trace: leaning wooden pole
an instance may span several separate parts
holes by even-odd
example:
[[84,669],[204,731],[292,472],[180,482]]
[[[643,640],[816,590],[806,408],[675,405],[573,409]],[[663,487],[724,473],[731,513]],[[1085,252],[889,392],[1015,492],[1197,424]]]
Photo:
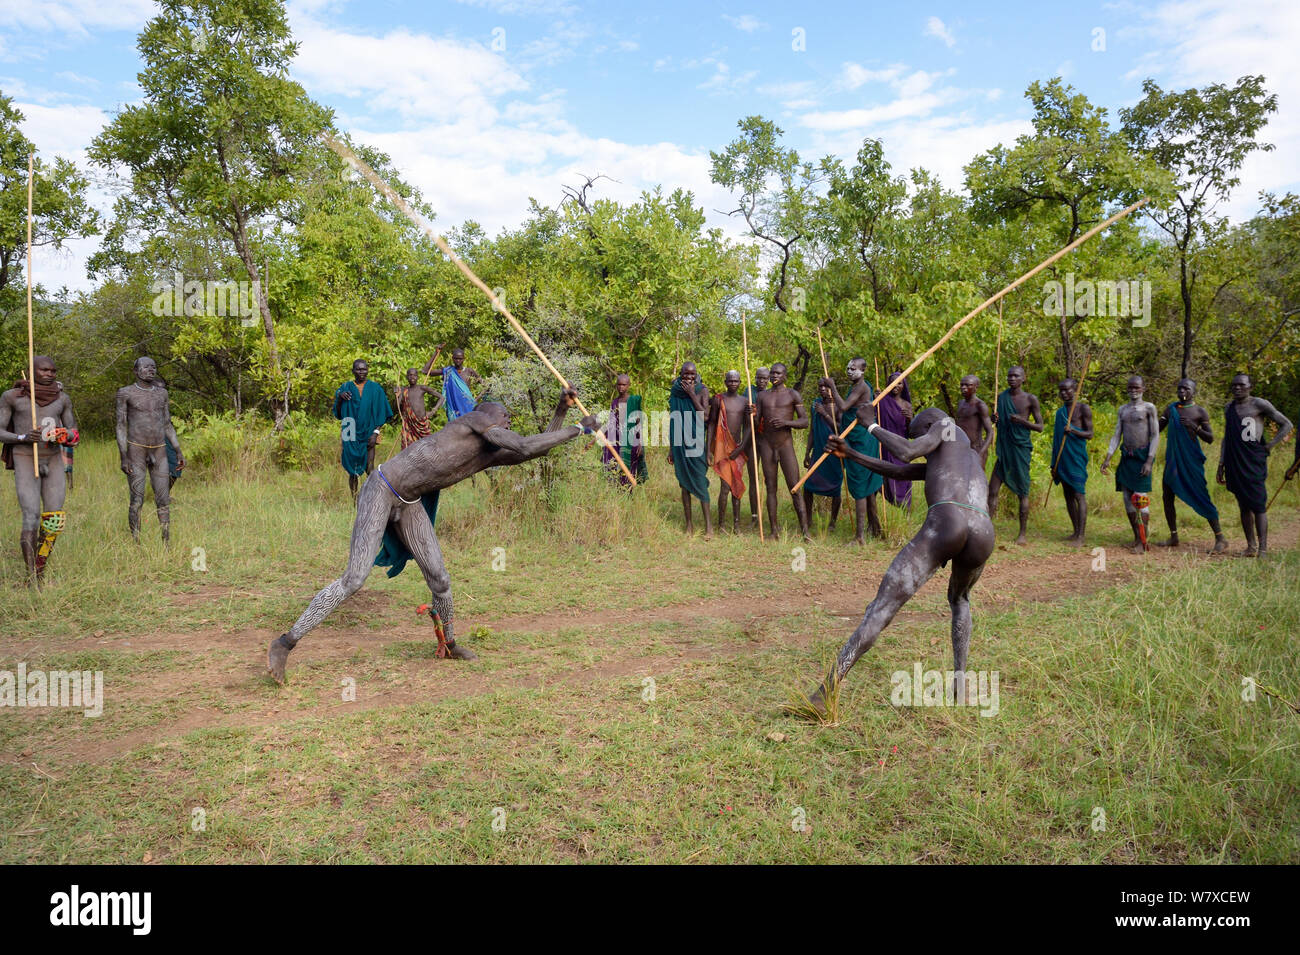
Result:
[[1073,414],[1081,395],[1082,387],[1086,377],[1090,363],[1090,356],[1085,356],[1085,363],[1081,374],[1076,386],[1074,398],[1071,403],[1067,416],[1066,431],[1062,436],[1062,441],[1049,472],[1049,479],[1043,504],[1044,508],[1048,504],[1053,483],[1051,477],[1057,470],[1068,436],[1068,430],[1073,420]]
[[[817,328],[817,336],[821,361],[823,365],[824,377],[830,378],[827,361],[820,331],[820,325]],[[839,429],[838,424],[838,417],[833,397],[830,408],[833,430],[838,433]],[[841,460],[842,476],[846,478],[846,465]]]
[[[33,212],[34,150],[29,156],[29,175],[27,203],[27,324],[29,371],[28,378],[32,432],[38,431],[36,388],[34,376],[34,339],[32,286]],[[39,444],[32,444],[33,475],[39,480]]]
[[[954,335],[964,325],[990,306],[1018,287],[1103,230],[1148,202],[1149,198],[1143,198],[1100,223],[986,300],[954,324],[938,341],[919,357],[904,371],[875,396],[872,402],[874,408],[882,399]],[[812,472],[829,456],[830,452],[824,452],[791,490],[792,495],[799,490]],[[856,414],[839,437],[844,438],[857,424]]]
[[[346,146],[328,134],[321,133],[322,140],[349,165],[364,177],[414,224],[425,233],[465,276],[487,296],[495,310],[504,316],[515,331],[535,353],[546,367],[566,389],[572,387],[565,377],[559,372],[528,333],[492,289],[487,286],[458,255],[442,236],[433,231],[399,194],[394,190],[367,164]],[[636,480],[623,460],[620,451],[611,444],[603,430],[598,428],[594,433],[604,448],[609,450],[614,460],[633,486]],[[588,416],[589,412],[580,399],[575,396],[575,404],[583,416]]]
[[[751,414],[748,422],[751,436],[751,448],[754,467],[752,481],[756,493],[758,525],[760,537],[760,542],[765,542],[762,519],[763,503],[760,470],[760,464],[757,453],[756,440],[756,414]],[[749,403],[755,405],[757,396],[753,391],[753,382],[750,376],[750,368],[748,359],[747,338],[747,322],[744,312],[742,312],[742,331],[743,357],[747,386],[747,392],[754,395],[755,401]]]

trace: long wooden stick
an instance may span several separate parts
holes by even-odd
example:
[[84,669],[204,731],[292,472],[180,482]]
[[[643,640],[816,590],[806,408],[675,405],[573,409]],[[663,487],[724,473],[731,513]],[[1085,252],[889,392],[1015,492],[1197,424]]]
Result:
[[1290,477],[1284,476],[1283,482],[1279,486],[1266,506],[1266,511],[1271,508],[1273,504],[1282,491],[1289,478]]
[[[919,357],[903,372],[877,394],[872,403],[873,408],[891,391],[899,385],[913,371],[969,321],[1023,283],[1048,267],[1118,220],[1128,215],[1148,202],[1149,198],[1143,198],[1105,220],[986,300],[954,324],[938,341]],[[831,452],[824,452],[790,492],[795,493]],[[839,437],[844,438],[858,424],[856,415]]]
[[[763,503],[760,470],[760,464],[757,453],[756,440],[756,414],[750,414],[749,427],[751,434],[752,459],[754,466],[752,481],[756,494],[758,509],[757,513],[760,538],[760,542],[765,542],[762,520]],[[743,356],[748,392],[754,395],[755,401],[750,404],[756,404],[757,395],[753,391],[753,382],[750,376],[750,368],[748,359],[747,338],[747,324],[745,313],[742,311],[742,332]]]
[[[433,231],[415,211],[367,164],[350,149],[328,134],[322,132],[321,139],[350,166],[356,170],[430,238],[463,274],[488,297],[494,309],[505,317],[519,336],[529,345],[545,366],[560,382],[564,388],[571,388],[570,384],[554,366],[500,298],[478,277],[450,246],[444,238]],[[594,432],[604,448],[610,450],[612,457],[633,486],[638,483],[622,458],[621,452],[606,437],[602,428]],[[589,412],[580,399],[575,396],[575,404],[583,416],[588,416]]]
[[[818,344],[825,378],[830,378],[827,360],[825,354],[820,331],[820,326],[817,326],[817,332]],[[829,406],[833,430],[838,433],[838,417],[833,397]],[[846,464],[841,460],[842,476],[846,478]],[[811,428],[810,430],[810,441],[811,439]]]
[[1066,429],[1062,436],[1062,441],[1049,472],[1049,479],[1043,504],[1043,508],[1048,504],[1053,483],[1051,476],[1057,469],[1068,437],[1068,429],[1072,424],[1074,411],[1080,398],[1083,384],[1087,374],[1090,363],[1090,356],[1085,356],[1085,363],[1075,389],[1075,394],[1069,408],[1065,425]]
[[[27,322],[29,369],[28,381],[31,410],[32,432],[38,431],[37,413],[36,386],[34,375],[34,349],[32,281],[33,217],[34,151],[29,154],[29,170],[27,224]],[[39,443],[32,444],[34,477],[39,480]]]
[[[1003,301],[1000,300],[998,304],[999,312],[999,326],[998,337],[995,361],[995,374],[993,384],[993,395],[995,399],[995,413],[996,411],[996,403],[1000,385],[1000,353],[1003,335]],[[994,428],[998,427],[995,423]]]

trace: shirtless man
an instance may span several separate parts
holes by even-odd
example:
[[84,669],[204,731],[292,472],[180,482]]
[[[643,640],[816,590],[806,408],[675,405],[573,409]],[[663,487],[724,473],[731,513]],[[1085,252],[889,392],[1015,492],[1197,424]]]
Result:
[[[1227,487],[1237,499],[1243,528],[1247,541],[1247,549],[1240,555],[1247,557],[1265,557],[1267,550],[1267,500],[1266,487],[1268,454],[1288,436],[1294,425],[1267,400],[1251,396],[1252,382],[1247,374],[1237,374],[1229,387],[1234,399],[1225,406],[1225,430],[1217,471],[1217,482]],[[1273,442],[1266,442],[1265,419],[1274,421],[1279,427]]]
[[[428,376],[436,359],[436,355],[428,361],[422,373],[415,368],[409,368],[406,373],[407,385],[396,389],[394,405],[401,420],[401,449],[405,448],[416,441],[433,433],[428,420],[442,407],[443,399],[442,390],[420,383],[420,374]],[[425,394],[436,396],[437,400],[432,409],[426,411]]]
[[962,397],[957,406],[955,419],[957,424],[967,435],[972,447],[981,458],[982,463],[986,462],[989,447],[993,444],[994,434],[993,425],[987,404],[977,396],[979,380],[975,374],[963,376],[960,383],[960,392]]
[[[757,528],[759,506],[758,501],[758,478],[757,473],[758,463],[757,456],[752,452],[757,445],[751,438],[745,453],[748,483],[749,507],[751,518],[751,528]],[[768,389],[770,378],[770,370],[766,367],[756,368],[754,382],[745,388],[745,395],[751,406],[747,416],[749,425],[753,425],[753,420],[757,413],[757,396]]]
[[[966,700],[965,671],[972,628],[969,595],[994,547],[994,526],[984,507],[988,494],[983,466],[965,434],[940,409],[928,408],[916,415],[910,423],[910,441],[878,426],[871,403],[858,404],[858,427],[866,426],[887,450],[906,463],[899,466],[855,451],[838,434],[828,439],[828,448],[890,478],[924,481],[929,508],[920,531],[901,550],[883,576],[876,597],[867,607],[862,621],[846,643],[828,675],[808,698],[814,710],[824,716],[826,696],[842,681],[861,655],[869,649],[900,609],[942,565],[953,562],[948,592],[954,660],[954,692],[957,699]],[[913,463],[919,457],[926,457],[925,463]]]
[[1218,510],[1210,498],[1204,469],[1205,459],[1200,443],[1211,444],[1214,438],[1210,417],[1206,409],[1194,403],[1196,384],[1190,379],[1182,379],[1177,386],[1178,400],[1170,404],[1158,418],[1161,431],[1173,424],[1176,430],[1167,432],[1165,462],[1162,478],[1162,503],[1170,534],[1168,541],[1159,542],[1157,546],[1180,547],[1177,526],[1176,499],[1181,498],[1208,522],[1215,536],[1214,554],[1222,553],[1229,546],[1220,526]]
[[[720,476],[717,523],[720,532],[724,526],[726,501],[728,496],[732,498],[733,534],[738,532],[741,497],[735,493],[724,471],[729,469],[727,462],[734,462],[738,458],[747,458],[750,447],[748,400],[739,390],[741,377],[738,371],[730,370],[724,376],[725,392],[715,395],[710,402],[706,426],[708,438],[708,458]],[[718,461],[719,437],[725,442],[727,434],[736,446],[723,456],[724,461]],[[733,472],[730,477],[738,477]]]
[[176,453],[179,469],[184,467],[184,459],[175,430],[172,424],[167,390],[157,382],[157,364],[149,357],[140,357],[134,364],[135,382],[118,390],[116,397],[116,435],[122,472],[127,476],[129,489],[128,526],[134,540],[139,542],[141,509],[144,501],[146,479],[152,484],[163,543],[169,542],[169,509],[170,475],[165,446],[169,445]]
[[[41,582],[46,564],[57,538],[66,525],[66,513],[63,509],[66,493],[65,472],[59,448],[62,443],[73,446],[80,440],[70,398],[57,384],[54,361],[46,356],[35,356],[33,363],[36,405],[36,428],[25,427],[32,419],[32,384],[23,380],[0,396],[0,442],[4,443],[4,464],[14,470],[16,491],[21,514],[20,549],[26,567],[28,587]],[[37,455],[39,473],[34,473],[33,454]]]
[[359,492],[347,566],[343,575],[318,592],[290,630],[271,643],[268,652],[268,672],[279,684],[284,682],[287,657],[304,635],[321,623],[339,604],[361,588],[385,542],[385,531],[393,531],[422,571],[431,592],[431,614],[442,627],[450,657],[471,660],[476,655],[455,643],[453,628],[453,609],[451,585],[425,498],[437,493],[488,467],[517,464],[546,454],[550,449],[600,425],[592,415],[583,419],[580,426],[563,427],[567,410],[576,400],[576,390],[564,389],[547,431],[524,437],[510,430],[510,415],[500,403],[485,402],[425,440],[418,441],[379,467]]
[[1152,403],[1143,400],[1144,384],[1141,376],[1133,375],[1128,379],[1127,388],[1130,400],[1119,407],[1116,428],[1100,470],[1106,476],[1112,456],[1122,446],[1121,459],[1115,475],[1115,488],[1122,493],[1125,508],[1134,534],[1133,553],[1142,553],[1149,549],[1147,529],[1149,524],[1149,497],[1152,487],[1151,477],[1159,443],[1158,411]]
[[988,512],[996,515],[1000,487],[1005,483],[1019,499],[1019,534],[1015,542],[1021,546],[1027,542],[1026,534],[1029,505],[1031,439],[1030,432],[1042,432],[1044,428],[1042,411],[1038,397],[1024,391],[1025,371],[1022,366],[1013,366],[1007,373],[1008,389],[997,397],[997,410],[991,417],[992,424],[999,426],[995,441],[998,455],[989,484]]
[[[761,460],[766,493],[768,517],[774,540],[778,533],[778,466],[784,476],[788,490],[798,483],[800,476],[798,456],[795,451],[792,430],[809,427],[809,419],[803,407],[800,395],[786,385],[787,368],[783,363],[774,363],[770,369],[771,387],[758,395],[758,449]],[[811,541],[807,512],[801,497],[792,493],[792,501],[797,514],[801,533],[805,541]]]

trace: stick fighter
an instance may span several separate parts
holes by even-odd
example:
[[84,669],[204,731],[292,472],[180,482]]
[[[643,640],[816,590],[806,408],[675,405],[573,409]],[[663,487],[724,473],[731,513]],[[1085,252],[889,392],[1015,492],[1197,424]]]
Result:
[[[948,599],[952,616],[951,635],[954,655],[955,689],[959,699],[966,699],[964,675],[972,629],[969,595],[994,547],[994,527],[985,508],[989,489],[980,457],[963,430],[937,408],[926,409],[915,416],[910,425],[910,440],[889,432],[875,422],[875,410],[870,403],[860,403],[856,419],[904,464],[895,464],[854,451],[838,434],[828,438],[827,446],[835,455],[847,457],[891,479],[924,481],[928,511],[921,529],[893,560],[861,622],[842,649],[830,673],[808,699],[815,710],[824,715],[826,695],[842,681],[859,657],[869,649],[900,609],[938,569],[952,562]],[[922,456],[925,463],[913,463]]]
[[1118,408],[1116,427],[1100,471],[1107,475],[1111,459],[1117,450],[1121,450],[1121,458],[1115,474],[1115,489],[1122,493],[1124,504],[1134,535],[1132,550],[1136,554],[1149,550],[1148,534],[1150,493],[1152,488],[1151,478],[1159,442],[1158,412],[1155,406],[1143,399],[1144,385],[1141,376],[1133,375],[1128,379],[1127,388],[1130,400]]
[[[70,397],[58,387],[54,362],[47,355],[33,358],[37,428],[16,430],[31,419],[32,384],[23,380],[0,396],[0,442],[4,443],[5,466],[13,469],[21,517],[20,548],[26,566],[28,585],[40,581],[54,544],[66,523],[66,513],[63,509],[66,491],[64,467],[59,449],[61,443],[75,446],[79,437]],[[39,476],[33,472],[32,455],[38,454]]]
[[129,492],[128,525],[134,540],[139,541],[140,515],[144,500],[146,479],[151,483],[163,542],[169,541],[170,469],[165,447],[169,445],[176,453],[179,467],[184,467],[184,459],[170,415],[168,392],[157,380],[157,366],[151,357],[140,357],[134,364],[135,382],[118,390],[116,398],[116,433],[121,469],[128,479]]
[[496,402],[485,402],[426,439],[419,440],[376,469],[377,480],[368,480],[359,491],[348,562],[344,574],[317,593],[292,628],[269,645],[268,672],[278,682],[283,683],[288,655],[305,634],[321,623],[339,604],[360,589],[375,564],[392,564],[389,576],[399,573],[407,559],[415,559],[431,591],[430,612],[443,631],[449,657],[473,660],[473,652],[457,645],[454,638],[452,591],[433,524],[439,492],[486,468],[520,463],[546,454],[550,449],[600,425],[593,416],[584,417],[581,426],[563,426],[567,410],[576,401],[576,390],[565,388],[546,431],[527,437],[510,430],[511,419],[505,407]]
[[[1247,546],[1241,557],[1262,557],[1266,555],[1268,534],[1266,481],[1268,455],[1292,430],[1293,424],[1267,400],[1252,395],[1252,382],[1248,374],[1236,374],[1229,388],[1234,399],[1225,406],[1225,433],[1217,469],[1217,480],[1236,496]],[[1265,420],[1271,420],[1279,427],[1272,442],[1268,441],[1265,432]]]

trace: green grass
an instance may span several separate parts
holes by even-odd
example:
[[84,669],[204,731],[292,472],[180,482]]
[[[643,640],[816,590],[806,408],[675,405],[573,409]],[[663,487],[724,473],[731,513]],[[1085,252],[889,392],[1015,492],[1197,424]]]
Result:
[[[0,861],[7,862],[612,862],[1293,862],[1300,854],[1300,715],[1264,693],[1242,700],[1244,676],[1300,700],[1294,661],[1300,550],[1277,546],[1270,562],[1164,555],[1149,573],[1118,564],[1102,576],[1055,542],[1068,528],[1058,498],[1031,519],[1029,548],[997,552],[976,594],[971,668],[1000,672],[1000,712],[890,705],[890,673],[951,666],[943,582],[915,598],[844,682],[839,723],[822,727],[781,713],[792,691],[810,689],[857,621],[851,620],[898,544],[848,548],[851,520],[807,547],[807,572],[790,571],[792,539],[763,549],[754,537],[685,540],[670,475],[662,465],[646,492],[628,501],[580,473],[566,478],[557,510],[507,486],[509,472],[447,495],[439,527],[454,581],[460,635],[483,655],[471,665],[432,660],[433,629],[413,611],[428,596],[413,568],[392,581],[378,575],[322,629],[347,634],[346,646],[310,637],[291,659],[290,684],[278,689],[257,673],[266,635],[282,630],[341,565],[350,512],[341,473],[245,475],[233,481],[187,475],[177,487],[171,552],[159,546],[149,506],[141,548],[124,531],[125,488],[109,447],[92,443],[80,453],[69,528],[54,555],[59,585],[35,600],[19,587],[15,554],[0,562],[13,613],[0,644],[0,667],[104,669],[105,715],[88,721],[77,712],[0,710]],[[1118,548],[1129,531],[1103,494],[1089,524],[1096,545]],[[1284,498],[1272,519],[1275,536],[1295,536]],[[1192,515],[1183,515],[1186,541],[1209,537]],[[921,519],[891,513],[897,540]],[[355,679],[359,703],[340,701],[341,679]],[[492,547],[506,548],[507,572],[491,570]],[[206,548],[208,571],[190,568],[194,546]],[[1014,536],[1011,521],[999,520],[999,540]],[[192,828],[194,808],[204,809],[206,828]]]

